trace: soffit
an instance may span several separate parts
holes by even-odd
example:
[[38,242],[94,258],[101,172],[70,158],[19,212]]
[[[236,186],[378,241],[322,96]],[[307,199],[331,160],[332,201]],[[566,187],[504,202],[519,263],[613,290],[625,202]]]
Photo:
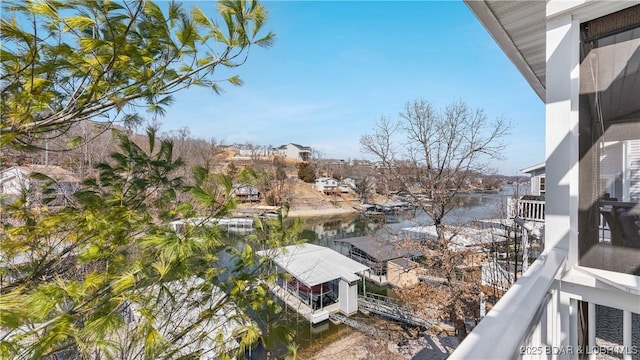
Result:
[[486,1],[464,0],[467,5],[486,28],[497,43],[529,83],[540,98],[544,101],[546,82],[545,76],[546,64],[546,1],[501,1],[492,0]]

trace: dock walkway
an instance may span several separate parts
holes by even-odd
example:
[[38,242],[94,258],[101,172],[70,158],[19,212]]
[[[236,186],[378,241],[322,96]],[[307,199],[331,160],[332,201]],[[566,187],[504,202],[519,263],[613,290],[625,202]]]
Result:
[[428,329],[438,323],[436,320],[428,320],[424,319],[406,307],[399,304],[395,301],[387,297],[373,294],[368,294],[365,296],[360,296],[358,299],[358,304],[360,309],[365,310],[378,315],[384,317],[406,323],[407,324]]

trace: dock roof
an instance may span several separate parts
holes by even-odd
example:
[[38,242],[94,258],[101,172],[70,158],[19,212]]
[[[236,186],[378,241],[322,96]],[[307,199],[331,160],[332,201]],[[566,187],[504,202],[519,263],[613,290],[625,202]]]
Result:
[[266,255],[278,264],[282,268],[293,276],[305,285],[310,287],[328,282],[340,278],[352,283],[360,278],[356,274],[370,268],[353,260],[337,252],[325,247],[311,244],[289,245],[281,249],[273,250],[258,251],[257,255]]
[[404,247],[397,246],[388,240],[366,236],[358,237],[335,240],[337,242],[348,243],[366,253],[377,261],[380,262],[406,257],[411,258],[422,255],[422,252],[417,250]]
[[[453,250],[459,251],[465,248],[476,246],[480,246],[500,241],[500,236],[490,229],[476,229],[464,227],[453,227],[446,229],[444,234],[445,238],[450,239],[449,247]],[[432,238],[437,238],[437,234],[435,225],[429,226],[421,226],[402,228],[401,230],[407,234],[417,234]]]

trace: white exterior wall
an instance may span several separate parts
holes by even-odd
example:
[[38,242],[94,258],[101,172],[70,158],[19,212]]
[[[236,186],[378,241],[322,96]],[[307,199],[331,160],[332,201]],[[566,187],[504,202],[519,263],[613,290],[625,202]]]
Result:
[[356,186],[356,181],[352,178],[347,177],[342,180],[343,184],[344,184],[352,188],[355,188]]
[[[628,6],[632,2],[597,2],[548,0],[546,10],[547,22],[546,45],[546,195],[545,247],[556,247],[557,245],[568,244],[568,258],[564,266],[565,272],[578,264],[579,253],[578,242],[578,233],[579,161],[578,125],[579,121],[580,47],[580,26],[583,22],[609,14]],[[559,297],[556,292],[554,304],[551,310],[557,326],[550,326],[547,330],[548,345],[565,347],[577,345],[577,334],[574,326],[577,322],[576,302],[566,293]]]
[[321,191],[326,191],[335,189],[338,185],[338,181],[336,179],[323,177],[315,180],[314,186],[316,190]]
[[284,149],[282,150],[282,154],[286,157],[295,159],[299,160],[300,159],[299,154],[299,149],[293,145],[289,144],[290,145],[286,145]]
[[539,188],[539,177],[532,177],[530,181],[531,181],[530,191],[531,195],[538,196],[540,195]]
[[[284,156],[288,158],[295,159],[299,161],[303,161],[304,159],[300,156],[300,152],[303,151],[295,145],[291,144],[288,144],[283,146],[284,147],[280,149],[280,153]],[[310,158],[310,153],[309,156]]]
[[[32,172],[19,167],[14,167],[0,171],[0,194],[3,195],[1,199],[3,203],[10,202],[14,200],[24,192],[28,192],[28,202],[38,201],[42,194],[40,188],[44,183],[43,181],[31,179]],[[77,190],[79,183],[77,180],[71,180],[66,178],[59,180],[52,186],[52,190],[55,191],[55,195],[68,196],[72,194]],[[46,170],[43,165],[42,169],[37,168],[41,165],[34,165],[33,171],[37,172],[41,170],[46,174]],[[57,200],[49,204],[52,206],[62,205]],[[51,177],[55,179],[56,175],[52,174]]]
[[[624,324],[615,324],[624,328],[624,346],[631,346],[631,312],[640,314],[640,296],[638,285],[640,277],[578,266],[578,242],[579,158],[578,136],[580,28],[581,23],[610,14],[632,5],[637,5],[637,1],[578,1],[547,0],[546,7],[546,193],[545,254],[537,259],[533,267],[528,270],[497,304],[487,316],[452,354],[451,359],[479,358],[523,358],[572,359],[577,358],[575,350],[578,343],[578,301],[589,302],[589,345],[595,345],[595,304],[603,305],[625,311]],[[629,178],[633,176],[631,151],[640,152],[640,146],[629,142],[623,158],[629,171]],[[529,345],[552,349],[553,353],[534,355],[520,352]],[[522,335],[523,327],[535,325],[532,333]],[[502,345],[496,348],[493,343],[499,337]],[[640,185],[640,163],[636,175]],[[632,187],[630,178],[626,188]],[[596,359],[596,351],[589,358]],[[528,309],[535,309],[524,316]],[[503,346],[508,343],[518,346]],[[558,354],[554,350],[565,350]]]
[[30,186],[30,181],[27,174],[17,168],[11,168],[4,171],[0,174],[0,190],[2,194],[13,195],[20,195],[23,190],[28,190]]
[[[546,41],[546,149],[545,172],[546,176],[545,248],[553,248],[568,243],[568,252],[567,267],[577,265],[579,256],[578,239],[579,153],[578,133],[579,117],[579,78],[580,20],[572,13],[570,8],[578,3],[570,3],[559,0],[549,0],[546,9],[547,22]],[[550,326],[547,336],[548,345],[570,347],[575,336],[555,336],[559,333],[570,334],[570,325],[577,320],[577,315],[571,308],[570,298],[564,297],[556,303],[554,311],[559,326]],[[568,11],[558,12],[560,8]]]
[[604,150],[600,156],[600,177],[604,191],[610,194],[610,196],[622,201],[623,191],[622,192],[623,164],[623,142],[613,142],[605,145]]
[[628,178],[624,180],[630,190],[623,192],[629,194],[629,199],[622,199],[625,201],[640,201],[640,140],[632,140],[627,142],[626,160],[627,162],[629,171]]
[[532,177],[530,181],[531,181],[531,184],[530,189],[531,195],[538,196],[539,196],[546,193],[546,189],[545,191],[541,191],[540,187],[542,178],[546,178],[544,174],[540,175],[537,175]]
[[633,1],[578,1],[548,0],[546,10],[547,21],[546,44],[546,190],[547,195],[546,208],[546,246],[552,246],[568,236],[569,240],[569,265],[576,265],[578,261],[578,186],[579,182],[578,163],[578,141],[580,65],[580,23],[612,13],[638,3]]
[[339,288],[339,300],[340,312],[346,315],[351,315],[357,312],[358,308],[357,282],[349,283],[343,279],[340,279]]
[[573,20],[571,12],[549,18],[552,9],[557,5],[555,0],[547,2],[546,69],[546,159],[545,163],[547,198],[546,204],[545,247],[553,247],[565,238],[570,238],[569,244],[575,254],[571,263],[577,263],[578,185],[579,178],[578,169],[578,131],[579,41],[579,21]]

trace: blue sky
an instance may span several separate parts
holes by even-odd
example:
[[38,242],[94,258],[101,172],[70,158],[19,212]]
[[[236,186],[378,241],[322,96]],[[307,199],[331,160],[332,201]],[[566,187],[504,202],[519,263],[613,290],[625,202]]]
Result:
[[[360,150],[359,140],[362,135],[372,132],[375,121],[384,116],[395,120],[407,101],[423,97],[441,108],[458,99],[484,109],[491,120],[501,115],[512,122],[512,128],[504,160],[490,164],[503,175],[521,175],[520,169],[544,161],[544,104],[462,1],[412,1],[408,2],[384,1],[265,1],[269,14],[269,23],[265,26],[276,34],[276,42],[270,49],[253,48],[246,64],[236,70],[245,83],[240,88],[225,84],[225,92],[219,96],[206,89],[191,88],[175,96],[176,101],[161,121],[163,131],[187,127],[195,137],[214,138],[225,143],[247,143],[276,146],[292,142],[311,146],[324,157],[346,159],[367,158]],[[206,10],[211,10],[211,3],[193,3]]]

